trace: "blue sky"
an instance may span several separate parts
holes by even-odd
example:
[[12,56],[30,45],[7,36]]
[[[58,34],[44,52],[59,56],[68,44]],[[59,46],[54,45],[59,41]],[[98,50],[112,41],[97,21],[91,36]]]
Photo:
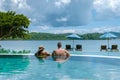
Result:
[[16,13],[21,13],[27,16],[31,21],[31,23],[29,27],[29,31],[32,32],[40,32],[59,33],[81,33],[79,34],[87,33],[98,32],[102,32],[113,31],[120,32],[120,0],[0,0],[0,11],[5,11],[12,10],[18,12]]

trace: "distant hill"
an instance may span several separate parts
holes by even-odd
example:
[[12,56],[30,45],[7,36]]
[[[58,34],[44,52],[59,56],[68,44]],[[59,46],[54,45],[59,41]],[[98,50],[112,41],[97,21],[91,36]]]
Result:
[[[7,40],[67,40],[66,36],[70,35],[71,34],[73,33],[70,33],[58,34],[48,33],[36,32],[32,32],[28,34],[30,36],[28,38],[24,39],[20,38],[12,39],[8,38],[10,39],[4,39]],[[99,40],[102,38],[98,38],[104,33],[87,33],[85,34],[77,34],[82,38],[80,39],[87,40]],[[117,35],[119,39],[120,37],[120,32],[110,32],[116,35],[116,37]]]
[[115,35],[119,38],[120,38],[120,32],[110,32],[113,33]]
[[[39,33],[33,32],[29,34],[30,36],[31,37],[27,39],[32,40],[67,40],[66,36],[71,35],[69,34],[73,34],[71,33],[57,34],[47,33],[40,33],[42,32]],[[78,35],[82,38],[80,39],[89,40],[94,40],[101,39],[98,37],[102,34],[100,33],[89,33],[85,34],[81,35],[82,34],[76,34]]]

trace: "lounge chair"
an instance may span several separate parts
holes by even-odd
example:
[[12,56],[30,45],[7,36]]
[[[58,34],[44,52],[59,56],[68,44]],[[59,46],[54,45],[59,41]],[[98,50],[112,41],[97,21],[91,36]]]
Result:
[[82,51],[82,45],[78,44],[77,43],[75,50],[78,51]]
[[119,51],[118,46],[119,45],[114,44],[116,45],[111,45],[111,51]]
[[71,45],[67,44],[65,49],[70,51],[74,49],[71,48]]
[[104,50],[107,51],[107,46],[105,45],[101,45],[101,47],[100,51]]

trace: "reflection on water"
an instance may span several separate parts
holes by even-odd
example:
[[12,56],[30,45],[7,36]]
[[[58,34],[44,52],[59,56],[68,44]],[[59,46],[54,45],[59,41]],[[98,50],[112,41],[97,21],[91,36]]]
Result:
[[52,56],[53,62],[54,60],[57,64],[57,68],[61,68],[63,63],[65,63],[69,58],[66,59],[60,56]]
[[59,63],[58,61],[57,66],[59,68],[61,68],[62,67],[62,63]]
[[8,56],[3,56],[1,57],[0,58],[0,75],[6,74],[10,74],[13,73],[14,74],[23,72],[27,67],[29,64],[29,58],[21,56],[17,57],[19,56],[10,56],[12,57]]
[[55,62],[56,62],[57,68],[61,68],[64,63],[68,60],[69,60],[69,58],[67,59],[61,59],[61,57],[53,58],[55,57],[49,56],[47,58],[43,58],[37,57],[36,58],[39,62],[39,63],[44,65],[46,61],[47,62],[49,60]]
[[49,59],[49,56],[45,57],[46,58],[42,57],[35,56],[36,58],[36,60],[37,58],[40,63],[44,63],[45,61],[45,60]]
[[45,62],[45,59],[39,58],[38,59],[41,64]]

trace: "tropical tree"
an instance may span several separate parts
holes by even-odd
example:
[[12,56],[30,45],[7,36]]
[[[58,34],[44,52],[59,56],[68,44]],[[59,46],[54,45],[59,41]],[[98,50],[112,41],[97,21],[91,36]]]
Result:
[[27,30],[30,23],[30,21],[27,17],[22,14],[15,14],[17,13],[13,11],[10,11],[6,12],[0,12],[0,40],[8,38],[13,38],[11,39],[18,38],[26,38],[27,34],[29,31]]

